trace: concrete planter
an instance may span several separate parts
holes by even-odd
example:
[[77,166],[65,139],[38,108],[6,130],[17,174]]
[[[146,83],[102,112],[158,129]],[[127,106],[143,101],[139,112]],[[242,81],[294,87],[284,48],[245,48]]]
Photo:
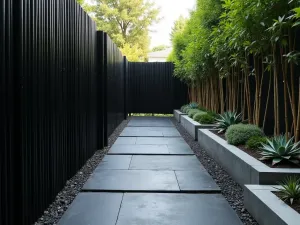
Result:
[[198,138],[198,129],[203,129],[212,128],[216,125],[210,124],[201,124],[195,121],[186,115],[182,115],[181,118],[181,124],[194,139],[195,140],[199,139]]
[[271,186],[253,185],[246,185],[244,189],[244,204],[246,208],[249,212],[257,221],[261,225],[298,225],[300,222],[300,214],[294,210],[272,193],[272,192],[277,190]]
[[184,113],[179,110],[173,110],[174,118],[175,116],[176,121],[180,123],[181,121],[181,116],[183,115],[187,115],[187,113]]
[[202,148],[224,168],[240,185],[249,184],[276,184],[281,181],[287,176],[300,175],[300,169],[288,168],[271,168],[267,166],[263,163],[234,146],[227,143],[227,141],[221,138],[207,129],[198,130],[198,141]]

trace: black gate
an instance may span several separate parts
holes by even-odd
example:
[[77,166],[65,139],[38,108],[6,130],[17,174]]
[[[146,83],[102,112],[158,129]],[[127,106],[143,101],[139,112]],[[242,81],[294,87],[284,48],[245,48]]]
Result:
[[166,62],[144,63],[129,62],[128,83],[128,113],[156,113],[169,114],[173,112],[173,109],[178,108],[182,105],[188,103],[188,95],[187,86],[177,78],[173,77],[174,67],[173,63]]

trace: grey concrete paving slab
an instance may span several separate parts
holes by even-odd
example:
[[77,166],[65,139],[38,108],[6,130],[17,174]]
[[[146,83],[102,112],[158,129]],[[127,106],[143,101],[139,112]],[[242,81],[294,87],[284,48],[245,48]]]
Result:
[[103,159],[98,166],[95,171],[102,170],[106,170],[113,169],[111,170],[117,169],[121,169],[125,170],[129,169],[130,164],[132,157],[131,155],[106,155]]
[[167,145],[168,149],[170,154],[189,154],[193,155],[194,153],[191,149],[187,143],[182,143],[178,144],[173,144]]
[[116,223],[120,207],[123,195],[123,193],[79,193],[71,205],[61,219],[58,224],[59,225],[115,225]]
[[109,154],[121,154],[119,155],[126,154],[138,155],[147,154],[153,154],[157,155],[164,154],[169,154],[169,150],[167,145],[113,145],[109,151],[108,155]]
[[129,127],[133,126],[142,127],[150,126],[148,127],[172,127],[174,126],[170,119],[171,118],[165,117],[132,117],[127,126]]
[[176,176],[181,191],[192,191],[211,192],[221,192],[220,188],[219,187],[208,173],[204,170],[199,170],[197,171],[175,171]]
[[155,144],[157,145],[164,144],[168,145],[173,144],[182,144],[186,143],[184,139],[181,137],[137,137],[136,142],[136,144]]
[[150,155],[145,156],[141,155],[133,155],[132,158],[129,169],[134,170],[197,170],[205,169],[204,168],[199,161],[196,156],[192,155],[187,155],[177,156],[168,155],[154,156]]
[[178,194],[144,193],[125,193],[123,199],[122,204],[116,225],[193,225],[241,225],[243,224],[224,198],[221,194]]
[[100,171],[95,171],[85,184],[83,188],[84,191],[164,191],[162,192],[171,191],[179,191],[179,188],[175,174],[173,171],[157,171],[135,170],[98,170]]
[[114,144],[115,145],[131,145],[136,144],[136,142],[137,138],[135,137],[118,137]]
[[120,135],[122,137],[165,137],[163,136],[170,137],[179,137],[181,136],[177,129],[173,127],[126,127],[122,132]]

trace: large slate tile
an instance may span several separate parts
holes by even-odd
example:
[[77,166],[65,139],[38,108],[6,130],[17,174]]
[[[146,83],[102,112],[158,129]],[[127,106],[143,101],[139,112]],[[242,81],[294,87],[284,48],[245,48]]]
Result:
[[137,137],[136,142],[136,144],[150,144],[159,145],[164,144],[168,145],[175,144],[182,144],[186,143],[184,139],[181,137],[173,137],[175,138],[167,137]]
[[121,154],[119,155],[126,154],[136,155],[149,154],[153,154],[157,155],[162,154],[169,154],[169,150],[167,145],[113,145],[109,151],[108,155],[109,154]]
[[173,127],[126,127],[122,132],[120,135],[120,136],[129,137],[165,137],[163,136],[170,137],[179,137],[181,136],[179,132]]
[[187,143],[182,143],[178,144],[173,144],[167,145],[168,149],[170,154],[188,154],[193,155],[194,153],[191,149]]
[[82,190],[89,191],[179,191],[179,188],[174,171],[157,171],[135,170],[102,170],[94,172],[84,186]]
[[179,186],[181,191],[187,191],[216,192],[220,192],[221,190],[209,174],[204,170],[200,170],[196,171],[175,171]]
[[125,193],[123,199],[122,204],[116,225],[193,225],[241,225],[243,224],[222,195],[218,194],[173,194],[151,193]]
[[95,171],[106,169],[104,170],[111,169],[122,169],[126,170],[130,168],[129,167],[132,157],[131,155],[106,155],[103,159],[98,166]]
[[139,155],[133,155],[132,158],[129,169],[134,170],[195,170],[199,170],[204,169],[200,162],[199,161],[196,156],[192,155],[184,155],[180,156],[164,155],[151,156],[151,155],[147,156]]
[[123,195],[123,193],[79,193],[71,205],[61,219],[58,224],[59,225],[115,225],[116,223],[120,207]]
[[152,127],[156,126],[161,127],[170,127],[174,126],[170,119],[165,117],[132,117],[128,124],[129,128],[131,126],[144,127],[148,127],[146,126]]
[[136,142],[137,138],[135,137],[118,137],[114,144],[115,145],[131,145],[136,144]]

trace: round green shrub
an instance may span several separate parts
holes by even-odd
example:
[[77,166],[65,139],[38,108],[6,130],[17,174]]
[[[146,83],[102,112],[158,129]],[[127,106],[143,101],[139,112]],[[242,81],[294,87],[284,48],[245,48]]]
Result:
[[185,113],[185,112],[189,107],[189,105],[185,105],[181,107],[181,112]]
[[190,110],[194,110],[196,109],[192,109],[188,107],[185,108],[185,113],[187,113],[188,114]]
[[261,144],[265,144],[267,143],[267,139],[266,137],[258,136],[254,136],[250,138],[246,143],[246,148],[254,150],[258,149],[263,145]]
[[207,112],[207,113],[214,118],[214,119],[218,117],[218,114],[214,112],[210,111]]
[[262,130],[258,127],[256,125],[248,124],[234,124],[236,125],[231,125],[227,130],[225,134],[226,140],[227,140],[229,144],[236,145],[236,146],[239,145],[245,144],[251,137],[256,136],[260,136],[260,137],[264,136],[264,134]]
[[193,117],[196,113],[201,112],[200,110],[196,109],[192,109],[188,111],[188,115],[190,118],[194,118]]
[[199,120],[202,116],[208,114],[206,112],[202,111],[199,110],[193,117],[193,121],[194,120],[197,122],[199,122]]
[[204,114],[200,116],[199,117],[197,121],[198,122],[201,124],[214,124],[215,122],[215,118],[209,114],[207,113],[205,114]]

